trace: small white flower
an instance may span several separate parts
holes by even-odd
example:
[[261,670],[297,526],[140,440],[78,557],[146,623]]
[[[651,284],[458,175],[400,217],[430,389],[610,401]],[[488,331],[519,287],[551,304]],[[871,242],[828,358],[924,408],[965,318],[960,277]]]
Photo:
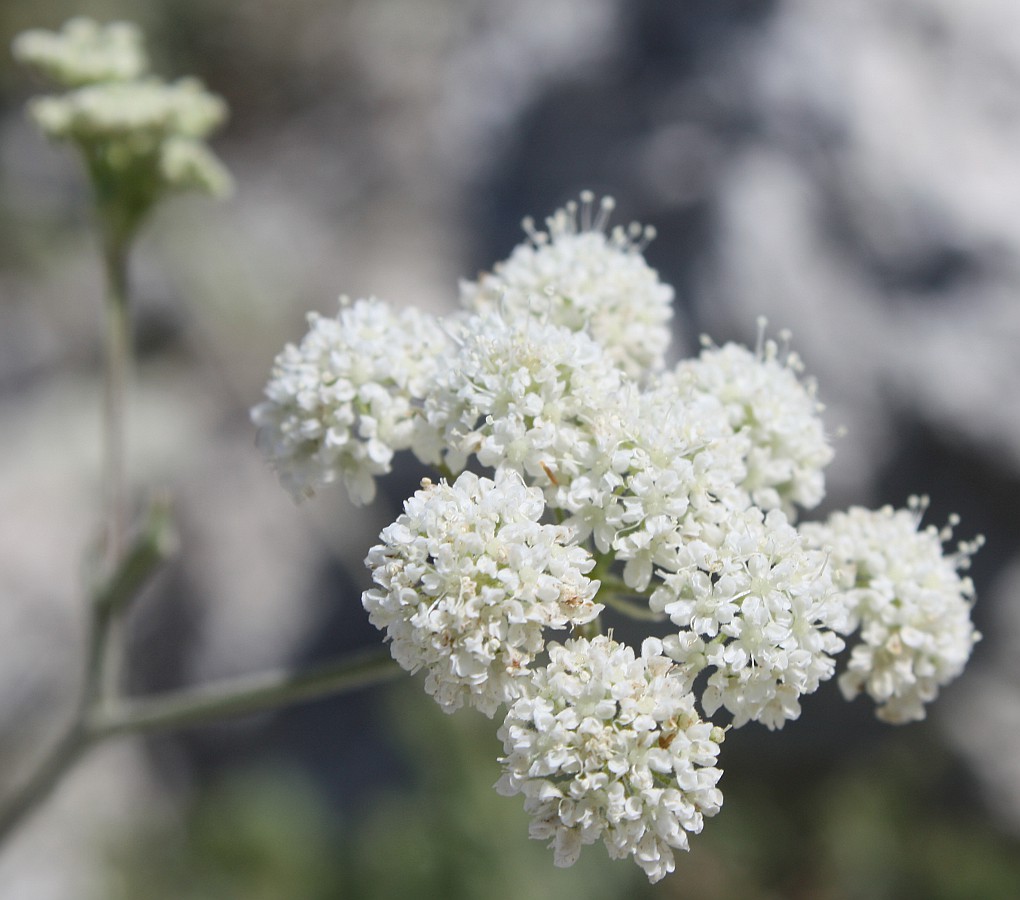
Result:
[[723,797],[716,785],[722,773],[715,765],[724,732],[699,718],[694,707],[694,698],[656,638],[645,639],[640,657],[629,647],[604,636],[549,645],[549,665],[536,670],[523,696],[511,705],[499,735],[504,744],[503,773],[495,788],[503,795],[524,794],[532,838],[551,841],[557,866],[570,866],[577,860],[581,847],[602,839],[612,859],[631,856],[654,883],[675,869],[674,849],[688,850],[688,833],[700,833],[704,818],[719,811]]
[[462,305],[475,311],[501,310],[507,317],[533,317],[577,331],[585,331],[606,350],[611,360],[633,378],[661,368],[670,338],[669,321],[672,316],[673,292],[645,262],[641,252],[655,231],[635,225],[606,232],[607,221],[614,204],[611,198],[604,198],[593,218],[593,195],[588,191],[581,195],[581,207],[572,202],[547,219],[548,232],[537,231],[530,219],[523,224],[530,239],[514,249],[510,257],[474,282],[461,283]]
[[83,150],[92,179],[100,184],[104,207],[119,207],[120,226],[131,231],[165,191],[196,189],[217,196],[228,194],[232,186],[229,173],[203,140],[226,119],[227,106],[221,98],[207,91],[197,78],[183,78],[172,84],[149,74],[140,31],[128,22],[101,26],[88,19],[78,18],[68,21],[60,32],[34,30],[23,33],[14,42],[14,56],[70,90],[63,94],[38,97],[28,103],[29,114],[49,138],[74,142]]
[[259,427],[258,442],[285,486],[297,499],[311,495],[317,488],[342,478],[354,504],[370,503],[375,494],[375,476],[389,472],[394,452],[410,448],[426,463],[439,460],[435,434],[426,425],[420,407],[430,386],[433,367],[447,348],[448,339],[434,318],[413,309],[396,310],[375,298],[342,306],[336,318],[309,314],[309,332],[298,346],[288,345],[277,357],[265,393],[268,399],[251,410],[254,423]]
[[135,25],[125,22],[115,22],[104,26],[84,17],[76,17],[67,21],[58,33],[34,28],[18,35],[13,44],[13,55],[20,62],[33,67],[62,86],[73,87],[107,81],[127,81],[141,76],[149,68],[141,33]]
[[887,506],[874,512],[858,507],[833,514],[826,524],[805,524],[801,529],[811,544],[828,549],[851,614],[849,630],[860,629],[846,669],[839,677],[840,686],[848,701],[864,691],[877,703],[876,716],[894,724],[925,718],[925,705],[936,697],[941,687],[960,675],[980,634],[973,627],[970,614],[974,595],[972,580],[961,575],[982,540],[959,544],[956,554],[945,555],[943,545],[951,536],[951,529],[919,528],[925,502],[914,497],[906,510]]
[[232,188],[232,180],[228,171],[203,141],[182,137],[172,137],[163,142],[160,152],[160,171],[166,185],[178,190],[197,189],[213,196],[223,196],[229,194]]
[[764,509],[781,508],[792,520],[798,507],[807,509],[816,506],[824,496],[824,469],[834,456],[819,415],[823,408],[816,398],[814,382],[799,379],[802,363],[793,352],[780,353],[777,343],[762,338],[756,352],[735,344],[706,347],[698,358],[680,362],[673,376],[675,389],[679,394],[708,393],[724,403],[733,431],[746,434],[750,441],[746,459],[746,475],[743,485],[750,493],[755,504]]
[[675,562],[649,600],[651,610],[665,613],[681,631],[664,639],[665,651],[682,664],[692,680],[702,669],[712,669],[702,697],[702,706],[710,716],[722,705],[733,715],[734,728],[754,719],[774,730],[800,714],[799,697],[812,692],[835,672],[833,656],[845,646],[838,632],[846,627],[846,613],[841,596],[834,592],[825,553],[805,546],[798,533],[777,509],[764,515],[754,507],[729,521],[724,529],[707,529],[678,548]]
[[468,703],[491,717],[499,705],[517,698],[532,659],[543,650],[545,628],[561,629],[590,622],[603,608],[592,601],[599,585],[585,576],[595,563],[587,551],[571,542],[573,536],[567,528],[538,522],[546,509],[541,490],[525,486],[518,473],[501,468],[493,481],[465,471],[452,485],[427,483],[405,503],[405,512],[381,533],[382,543],[372,548],[366,560],[378,587],[365,592],[363,602],[372,623],[387,634],[393,656],[407,671],[427,670],[425,689],[449,713]]

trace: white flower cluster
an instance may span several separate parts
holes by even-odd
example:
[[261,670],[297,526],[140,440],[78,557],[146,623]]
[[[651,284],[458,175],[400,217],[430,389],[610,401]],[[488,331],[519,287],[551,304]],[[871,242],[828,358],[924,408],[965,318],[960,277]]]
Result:
[[[284,483],[298,498],[331,481],[343,480],[356,503],[372,499],[375,481],[404,449],[451,480],[425,484],[367,557],[376,585],[362,602],[404,669],[426,672],[425,688],[447,712],[468,704],[492,716],[505,704],[503,793],[523,793],[535,837],[552,841],[558,865],[572,864],[583,845],[602,840],[612,856],[632,856],[654,881],[673,869],[673,855],[721,804],[716,760],[723,729],[754,721],[776,730],[801,714],[801,698],[832,677],[848,636],[860,631],[840,682],[847,697],[866,689],[889,721],[918,718],[939,687],[959,673],[977,637],[969,621],[971,583],[957,574],[977,545],[964,545],[956,556],[943,556],[942,535],[921,531],[909,513],[850,511],[820,525],[795,523],[824,497],[824,468],[833,457],[812,383],[802,378],[799,358],[762,334],[756,349],[706,343],[700,355],[663,371],[670,293],[641,259],[641,230],[606,232],[609,204],[586,196],[549,218],[548,233],[526,226],[530,238],[490,274],[462,287],[463,310],[445,320],[367,300],[344,306],[336,318],[311,317],[308,336],[279,355],[264,401],[254,411],[261,443]],[[599,632],[603,609],[646,622],[652,630],[640,653]],[[569,629],[573,639],[547,644],[549,629]]]
[[524,794],[526,811],[532,816],[531,837],[552,842],[557,866],[573,865],[582,846],[602,839],[612,858],[632,856],[654,883],[675,869],[673,849],[688,849],[687,834],[701,832],[704,816],[714,816],[723,802],[717,783],[722,773],[715,765],[724,732],[698,717],[690,691],[655,637],[644,640],[640,657],[629,647],[602,636],[550,645],[548,666],[536,670],[522,697],[514,702],[499,733],[505,748],[504,774],[495,787],[504,795]]
[[29,112],[46,135],[54,139],[72,141],[83,147],[91,169],[108,187],[133,181],[132,203],[148,208],[159,191],[197,189],[217,196],[230,192],[230,175],[206,144],[204,139],[226,119],[227,109],[222,99],[206,91],[199,80],[187,77],[170,84],[148,73],[149,64],[138,29],[129,23],[117,22],[103,26],[82,17],[69,20],[60,32],[33,30],[21,34],[13,43],[14,56],[68,90],[64,94],[39,97],[29,102]]
[[318,488],[341,477],[354,503],[361,505],[371,502],[375,495],[375,476],[390,472],[393,453],[413,447],[423,462],[438,462],[438,448],[424,420],[422,405],[432,383],[434,370],[448,349],[449,339],[434,319],[413,309],[396,310],[375,298],[351,303],[343,297],[338,315],[330,319],[313,313],[308,316],[309,331],[299,345],[288,345],[276,358],[265,401],[252,410],[260,446],[280,475],[282,483],[297,498],[309,496]]
[[602,347],[585,334],[543,321],[487,314],[463,319],[456,352],[443,360],[425,407],[429,423],[438,433],[445,450],[445,463],[454,471],[460,470],[472,454],[486,467],[509,466],[540,483],[565,482],[583,470],[592,438],[590,422],[606,399],[620,393],[623,375],[608,361]]
[[672,316],[673,288],[660,282],[641,254],[644,245],[654,237],[654,230],[634,224],[628,230],[618,226],[606,233],[607,222],[615,203],[607,196],[594,213],[594,195],[583,192],[580,207],[572,202],[546,220],[547,231],[538,231],[530,219],[524,222],[530,241],[519,245],[507,260],[495,266],[493,272],[481,274],[477,282],[462,282],[461,297],[465,307],[478,311],[499,311],[511,318],[538,314],[554,324],[589,333],[628,374],[635,378],[661,368],[670,339],[669,321]]
[[722,706],[732,714],[734,728],[754,719],[775,730],[800,714],[799,696],[812,692],[834,673],[834,657],[845,645],[838,633],[846,627],[847,614],[842,598],[834,592],[825,553],[805,548],[798,533],[777,509],[764,515],[753,507],[742,515],[742,523],[720,533],[717,543],[700,538],[689,541],[679,551],[676,565],[650,597],[651,609],[665,613],[680,630],[663,641],[668,653],[688,671],[691,681],[704,669],[713,669],[702,696],[702,706],[709,716]]
[[[809,509],[818,505],[824,495],[823,470],[834,456],[819,415],[823,408],[816,398],[814,382],[799,380],[802,364],[797,354],[787,351],[781,354],[777,342],[760,337],[757,352],[736,344],[706,347],[698,358],[680,362],[673,376],[680,391],[706,394],[723,402],[733,431],[746,433],[750,440],[743,486],[750,492],[753,502],[762,509],[782,508],[792,518],[798,508]],[[759,327],[764,330],[764,320],[760,320]]]
[[[645,593],[656,571],[661,575],[676,568],[677,552],[698,534],[726,526],[737,512],[747,508],[750,499],[740,486],[745,471],[744,460],[749,448],[745,437],[729,429],[723,407],[714,398],[702,397],[687,399],[676,395],[667,383],[624,399],[626,406],[615,418],[616,430],[593,461],[582,491],[568,491],[563,501],[571,512],[593,523],[595,543],[625,564],[621,575],[628,588]],[[588,506],[578,509],[578,501]]]
[[387,633],[395,659],[408,671],[428,670],[425,687],[445,711],[452,712],[467,702],[489,715],[518,696],[532,660],[544,647],[544,628],[562,629],[591,622],[603,608],[592,601],[599,585],[584,576],[595,564],[587,550],[571,542],[568,529],[538,522],[546,509],[540,489],[527,487],[516,473],[503,468],[493,481],[465,471],[452,485],[427,483],[406,502],[404,513],[381,533],[382,543],[371,549],[367,562],[379,587],[364,593],[364,604],[374,625]]
[[38,29],[32,29],[19,34],[12,45],[13,55],[19,62],[30,65],[58,84],[68,87],[75,87],[109,81],[128,81],[139,77],[147,70],[148,61],[144,50],[142,32],[133,23],[117,22],[104,26],[84,17],[76,17],[67,21],[59,33]]
[[877,703],[876,715],[894,724],[926,718],[924,704],[934,700],[942,686],[959,676],[981,634],[975,630],[970,615],[974,592],[971,580],[960,575],[983,540],[959,544],[957,554],[945,555],[942,546],[951,536],[951,529],[918,528],[926,501],[914,497],[907,509],[882,508],[876,512],[857,507],[833,514],[826,524],[804,525],[805,537],[817,546],[827,547],[851,617],[847,631],[860,631],[846,670],[838,681],[848,701],[864,691]]
[[32,103],[32,113],[49,137],[93,143],[113,139],[130,140],[132,155],[152,152],[163,140],[192,141],[204,137],[225,119],[226,107],[222,100],[206,92],[197,78],[183,78],[172,84],[149,78],[87,85],[61,96],[42,97]]

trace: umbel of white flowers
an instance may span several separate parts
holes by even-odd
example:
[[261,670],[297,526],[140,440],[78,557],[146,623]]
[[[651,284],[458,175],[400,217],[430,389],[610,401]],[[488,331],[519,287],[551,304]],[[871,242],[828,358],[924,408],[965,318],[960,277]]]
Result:
[[14,57],[66,91],[30,100],[29,113],[49,138],[74,143],[83,153],[106,226],[117,240],[129,238],[163,195],[174,191],[197,190],[214,195],[224,195],[232,189],[229,173],[204,141],[226,118],[227,108],[222,99],[206,91],[199,79],[187,77],[170,84],[148,72],[149,63],[138,27],[125,21],[103,25],[79,16],[66,22],[58,33],[35,28],[19,34],[12,45]]
[[[442,318],[372,299],[343,300],[336,317],[310,314],[308,335],[278,355],[262,403],[252,411],[261,446],[286,487],[299,499],[340,480],[358,505],[374,499],[376,477],[390,471],[395,454],[406,451],[448,479],[423,483],[367,556],[374,583],[362,602],[404,669],[425,672],[425,688],[447,713],[469,704],[491,717],[504,710],[501,794],[523,794],[533,837],[551,841],[557,865],[571,865],[584,845],[601,839],[612,857],[632,856],[653,882],[674,870],[674,855],[722,804],[716,761],[726,728],[757,721],[774,730],[800,715],[800,699],[835,674],[837,653],[850,647],[840,686],[848,699],[865,692],[889,723],[921,719],[941,687],[960,674],[979,636],[971,623],[972,583],[962,575],[981,539],[943,552],[951,533],[920,525],[924,501],[912,500],[906,510],[853,508],[822,523],[796,523],[824,497],[823,470],[833,456],[812,382],[803,378],[799,358],[762,334],[755,349],[705,342],[699,356],[665,367],[673,293],[642,258],[649,228],[606,229],[612,202],[585,195],[548,218],[546,232],[526,221],[527,239],[489,273],[460,286],[461,312]],[[636,649],[599,632],[606,607],[648,623],[649,637]]]

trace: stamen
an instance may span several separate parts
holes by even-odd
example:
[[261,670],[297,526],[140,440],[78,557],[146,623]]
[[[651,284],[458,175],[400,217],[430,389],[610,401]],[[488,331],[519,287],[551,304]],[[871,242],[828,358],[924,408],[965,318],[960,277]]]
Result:
[[920,528],[921,522],[930,504],[930,498],[926,495],[912,495],[908,498],[907,505],[908,509],[914,514],[915,524],[915,528]]
[[766,316],[760,316],[756,319],[758,331],[755,348],[755,355],[757,360],[761,362],[764,358],[765,344],[765,335],[768,322]]
[[585,232],[592,230],[592,206],[594,199],[594,195],[592,191],[588,190],[584,190],[580,192],[581,210],[580,231]]
[[540,237],[543,233],[536,229],[535,220],[530,216],[525,216],[521,222],[521,226],[532,243],[538,246],[541,242]]
[[640,239],[634,245],[634,250],[640,253],[644,252],[648,245],[657,235],[657,231],[653,225],[648,225],[643,228]]
[[566,203],[564,207],[564,225],[563,229],[564,233],[572,234],[577,233],[577,224],[578,202],[571,200]]
[[599,213],[593,225],[593,230],[604,232],[608,222],[615,207],[615,200],[610,196],[606,196],[601,199]]
[[796,369],[797,363],[795,356],[791,351],[790,345],[792,338],[792,332],[788,329],[782,329],[778,334],[780,345],[780,358],[784,366]]

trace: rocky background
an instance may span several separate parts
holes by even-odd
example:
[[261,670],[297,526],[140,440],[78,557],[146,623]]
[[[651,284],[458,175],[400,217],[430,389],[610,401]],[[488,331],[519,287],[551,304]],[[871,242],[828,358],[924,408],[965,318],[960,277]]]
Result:
[[[647,257],[677,291],[676,354],[694,352],[699,334],[753,342],[757,316],[788,330],[820,387],[837,450],[825,506],[903,504],[910,493],[931,494],[930,521],[961,514],[960,536],[987,535],[974,567],[982,641],[965,676],[936,702],[928,722],[895,730],[875,723],[863,701],[846,707],[831,684],[805,703],[804,717],[777,735],[752,727],[733,734],[723,749],[725,804],[673,877],[650,889],[637,868],[590,847],[574,870],[553,870],[550,853],[529,839],[520,803],[495,796],[497,740],[482,717],[441,715],[412,682],[181,735],[113,743],[92,754],[0,856],[0,896],[36,900],[95,898],[652,897],[703,898],[1012,898],[1020,894],[1020,236],[1020,8],[1008,0],[867,0],[849,5],[792,0],[268,0],[242,4],[219,0],[7,0],[0,8],[0,47],[23,27],[55,27],[73,13],[138,21],[162,75],[196,74],[230,103],[232,120],[215,146],[238,181],[229,203],[182,197],[157,213],[133,258],[139,356],[131,412],[131,477],[140,498],[155,485],[172,491],[182,531],[182,554],[132,612],[131,690],[140,692],[326,656],[379,639],[360,608],[364,553],[421,475],[401,470],[384,483],[384,503],[356,512],[336,493],[295,508],[257,454],[247,416],[283,343],[301,338],[308,309],[333,313],[340,292],[443,310],[456,304],[457,284],[511,251],[523,215],[543,216],[586,187],[618,198],[617,221],[640,220],[659,230]],[[82,559],[97,527],[102,281],[89,224],[88,189],[70,150],[46,145],[23,116],[22,102],[40,86],[0,55],[0,634],[0,787],[15,780],[69,712],[81,663]]]

